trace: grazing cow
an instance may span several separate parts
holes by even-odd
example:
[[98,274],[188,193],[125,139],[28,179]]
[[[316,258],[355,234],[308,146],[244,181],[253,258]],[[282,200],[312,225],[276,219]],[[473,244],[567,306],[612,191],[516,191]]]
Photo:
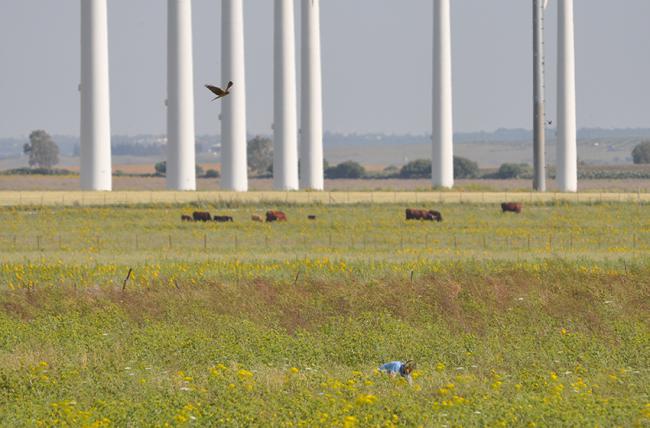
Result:
[[229,216],[219,216],[217,215],[212,219],[216,222],[222,223],[229,222],[234,222],[234,221],[233,217]]
[[200,221],[207,222],[212,220],[212,215],[208,212],[201,212],[195,211],[192,216],[194,221]]
[[442,222],[443,220],[441,213],[438,211],[433,210],[429,210],[425,218],[427,220],[439,222]]
[[181,220],[185,222],[189,222],[193,221],[192,217],[188,215],[182,215],[181,218]]
[[433,210],[411,209],[406,209],[405,212],[406,216],[406,220],[424,220],[441,222],[443,220],[440,212]]
[[259,222],[262,223],[263,221],[263,219],[258,215],[252,215],[251,220],[255,222]]
[[315,220],[317,219],[316,215],[308,215],[308,219],[311,220]]
[[505,203],[501,203],[502,213],[511,212],[519,214],[522,212],[523,208],[523,204],[521,203],[511,202],[509,202]]
[[287,217],[286,217],[285,213],[284,213],[280,211],[268,211],[266,214],[266,222],[285,221],[287,221]]

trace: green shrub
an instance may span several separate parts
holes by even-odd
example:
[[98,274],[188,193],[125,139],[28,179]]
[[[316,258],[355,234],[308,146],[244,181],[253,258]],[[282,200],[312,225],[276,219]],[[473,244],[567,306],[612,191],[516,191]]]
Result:
[[430,178],[432,173],[432,165],[430,159],[417,159],[419,160],[412,161],[403,166],[399,173],[400,178]]
[[357,162],[351,161],[347,161],[337,165],[333,167],[329,167],[325,172],[325,177],[329,179],[356,179],[363,178],[366,174],[365,168]]
[[477,163],[465,158],[459,157],[454,157],[454,178],[459,179],[468,179],[475,178],[479,177],[480,172],[479,167]]

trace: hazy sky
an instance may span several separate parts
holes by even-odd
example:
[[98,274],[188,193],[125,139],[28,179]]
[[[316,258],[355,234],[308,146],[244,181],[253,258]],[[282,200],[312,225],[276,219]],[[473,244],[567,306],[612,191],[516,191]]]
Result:
[[[337,132],[429,133],[431,128],[432,0],[322,0],[322,28],[325,129]],[[54,134],[79,135],[79,0],[1,0],[0,11],[0,136],[23,136],[40,127]],[[454,95],[454,122],[456,131],[493,130],[500,127],[531,128],[532,0],[452,0]],[[575,0],[579,127],[650,127],[650,0]],[[164,133],[166,128],[164,103],[166,87],[166,0],[109,0],[109,33],[112,130],[113,134]],[[245,0],[248,118],[248,128],[250,133],[269,133],[272,120],[272,0]],[[207,82],[220,83],[220,0],[193,0],[194,33],[196,133],[219,133],[219,106],[201,86]],[[556,0],[550,0],[546,21],[548,118],[554,120],[555,106]]]

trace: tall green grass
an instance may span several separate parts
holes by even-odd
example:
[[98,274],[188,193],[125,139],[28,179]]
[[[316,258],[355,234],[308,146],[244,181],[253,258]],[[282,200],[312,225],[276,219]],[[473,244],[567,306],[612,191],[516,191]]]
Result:
[[[178,270],[174,279],[162,274],[157,282],[123,284],[86,278],[90,270],[70,270],[70,283],[56,284],[60,274],[32,276],[30,286],[0,292],[0,424],[4,426],[178,426],[189,425],[266,426],[483,426],[487,425],[544,426],[641,426],[650,423],[649,405],[650,366],[649,291],[650,266],[646,263],[627,264],[554,261],[534,262],[439,262],[412,279],[399,263],[378,270],[363,262],[331,271],[319,268],[306,269],[302,275],[268,272],[246,277],[214,271],[198,280],[194,273],[179,266],[160,267]],[[375,372],[380,362],[412,357],[419,365],[414,385]],[[239,270],[263,269],[242,263]]]

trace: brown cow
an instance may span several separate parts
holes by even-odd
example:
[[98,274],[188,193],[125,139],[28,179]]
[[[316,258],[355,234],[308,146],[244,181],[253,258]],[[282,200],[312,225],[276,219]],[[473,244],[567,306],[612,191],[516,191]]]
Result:
[[207,222],[212,220],[212,215],[208,212],[200,212],[196,211],[195,213],[194,211],[192,216],[194,221],[200,221]]
[[315,220],[317,219],[316,215],[308,215],[308,219],[311,220]]
[[514,202],[501,203],[502,213],[511,212],[519,214],[521,213],[523,209],[523,205],[522,203]]
[[234,221],[233,217],[229,216],[219,216],[217,215],[212,219],[216,222],[222,223],[229,222],[234,222]]
[[182,215],[181,218],[182,221],[187,222],[192,222],[193,220],[191,216],[187,215]]
[[261,222],[259,223],[263,222],[262,218],[258,215],[252,215],[251,220],[255,222]]
[[284,221],[288,221],[287,220],[286,214],[280,211],[268,211],[266,214],[266,222]]
[[440,212],[433,210],[411,209],[406,209],[405,212],[406,216],[406,220],[424,220],[441,222],[443,220]]
[[438,211],[433,210],[429,210],[426,216],[425,215],[425,220],[428,220],[433,221],[442,222],[443,220],[441,213]]

